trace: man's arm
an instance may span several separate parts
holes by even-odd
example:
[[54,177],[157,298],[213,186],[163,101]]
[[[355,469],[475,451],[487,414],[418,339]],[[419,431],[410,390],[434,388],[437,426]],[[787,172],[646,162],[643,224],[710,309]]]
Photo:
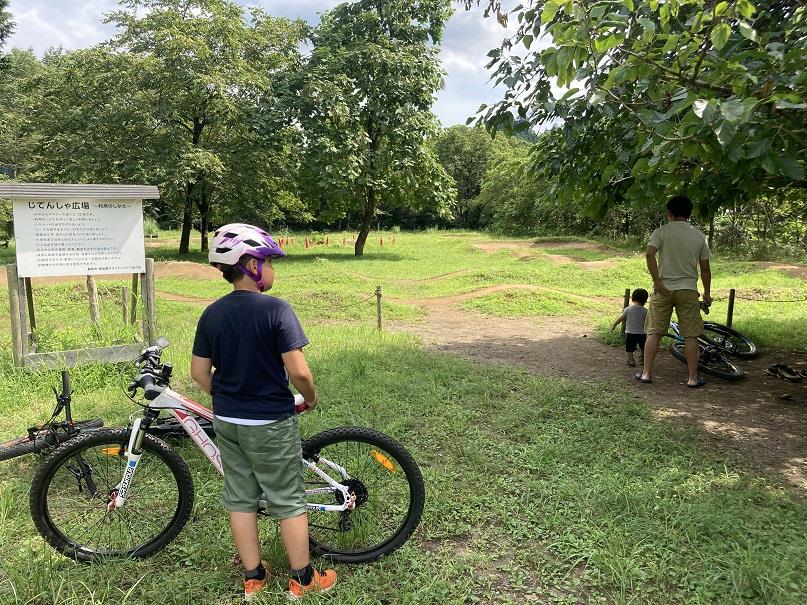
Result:
[[310,410],[318,404],[318,397],[315,388],[312,374],[301,349],[295,349],[281,354],[282,359],[293,385],[303,397]]
[[648,245],[646,249],[646,261],[647,267],[653,282],[655,291],[665,297],[671,293],[664,285],[660,277],[656,257],[658,250],[655,246]]
[[212,385],[212,361],[210,358],[200,357],[192,354],[191,363],[191,377],[205,392],[211,395]]
[[709,306],[712,302],[712,298],[710,293],[711,283],[711,277],[710,262],[708,258],[699,260],[700,269],[703,286],[703,292],[702,297],[704,302]]

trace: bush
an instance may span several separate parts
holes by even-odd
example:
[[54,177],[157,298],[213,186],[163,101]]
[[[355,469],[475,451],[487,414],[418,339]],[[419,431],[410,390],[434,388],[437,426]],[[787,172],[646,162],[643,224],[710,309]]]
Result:
[[144,217],[143,225],[144,237],[157,237],[159,234],[159,226],[157,222],[153,217],[149,216]]

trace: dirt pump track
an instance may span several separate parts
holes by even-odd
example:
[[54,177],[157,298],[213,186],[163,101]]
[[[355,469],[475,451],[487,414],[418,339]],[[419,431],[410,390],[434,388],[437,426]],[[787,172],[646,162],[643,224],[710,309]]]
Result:
[[[594,338],[589,327],[570,317],[553,317],[533,319],[492,317],[458,308],[460,303],[495,292],[525,290],[538,293],[544,291],[571,296],[568,292],[536,285],[506,284],[481,288],[457,295],[437,298],[396,298],[396,302],[418,305],[426,315],[417,323],[394,322],[386,324],[390,329],[415,333],[432,349],[480,362],[517,366],[539,375],[561,377],[587,384],[596,389],[628,390],[651,407],[656,418],[698,428],[704,448],[743,464],[753,470],[772,472],[788,483],[807,492],[807,383],[790,383],[764,374],[764,369],[773,362],[784,361],[807,370],[807,357],[778,359],[775,355],[740,363],[748,376],[735,384],[707,377],[707,385],[699,389],[686,389],[686,368],[668,352],[661,349],[656,360],[652,385],[639,384],[634,377],[635,369],[626,367],[623,350],[606,345]],[[196,262],[156,262],[156,276],[213,279],[219,274],[214,268]],[[520,258],[529,260],[535,247],[564,247],[556,242],[538,245],[518,241],[478,246],[487,251],[507,249]],[[204,306],[213,299],[191,297],[158,291],[158,298]],[[413,286],[422,281],[448,279],[452,274],[419,280],[402,280]],[[792,274],[801,273],[805,268],[787,266]],[[119,279],[127,277],[109,275],[100,279]],[[557,262],[580,262],[566,257]],[[45,278],[51,283],[62,278]]]

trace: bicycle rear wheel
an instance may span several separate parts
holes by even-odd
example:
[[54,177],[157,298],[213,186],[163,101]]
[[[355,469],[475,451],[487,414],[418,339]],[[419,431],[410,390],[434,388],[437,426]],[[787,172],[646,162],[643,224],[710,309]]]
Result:
[[[709,347],[699,343],[699,351],[698,368],[704,373],[726,379],[731,381],[740,379],[744,377],[744,371],[730,361],[721,353],[713,347]],[[675,341],[670,345],[670,349],[673,355],[680,360],[686,363],[685,350],[685,346],[683,342]]]
[[30,497],[30,508],[35,525],[45,540],[62,554],[79,561],[88,561],[111,556],[147,557],[169,543],[183,528],[190,516],[194,495],[192,479],[186,463],[164,442],[147,434],[143,442],[143,453],[130,486],[124,507],[108,509],[127,465],[128,429],[118,428],[88,432],[62,445],[47,458],[34,477]]
[[745,336],[733,329],[723,325],[710,322],[704,322],[704,333],[702,337],[706,342],[731,355],[743,358],[754,358],[758,356],[758,351],[755,343]]
[[33,437],[28,435],[19,437],[0,444],[0,461],[11,459],[32,453],[40,452],[64,442],[76,436],[83,430],[88,430],[103,427],[103,421],[99,418],[74,422],[73,431],[63,430],[59,428],[44,428],[34,433]]
[[[309,459],[324,458],[341,466],[349,473],[350,478],[346,480],[322,462],[319,466],[339,482],[347,486],[356,497],[356,508],[339,513],[309,511],[309,534],[313,552],[336,561],[354,563],[373,561],[397,549],[408,539],[419,523],[425,502],[425,489],[422,476],[414,459],[397,441],[375,430],[359,427],[346,427],[327,430],[303,442],[304,455]],[[325,504],[341,504],[341,494],[307,494],[308,503]],[[307,489],[328,487],[320,478],[307,470],[306,475]]]

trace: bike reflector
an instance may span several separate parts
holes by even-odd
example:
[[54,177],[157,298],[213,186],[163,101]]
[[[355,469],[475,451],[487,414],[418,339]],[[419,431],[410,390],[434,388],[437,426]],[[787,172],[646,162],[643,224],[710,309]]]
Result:
[[121,448],[119,447],[108,447],[101,450],[104,455],[113,456],[119,456],[121,452]]
[[392,461],[377,450],[372,450],[372,454],[376,461],[389,471],[394,472],[397,470],[395,465]]

